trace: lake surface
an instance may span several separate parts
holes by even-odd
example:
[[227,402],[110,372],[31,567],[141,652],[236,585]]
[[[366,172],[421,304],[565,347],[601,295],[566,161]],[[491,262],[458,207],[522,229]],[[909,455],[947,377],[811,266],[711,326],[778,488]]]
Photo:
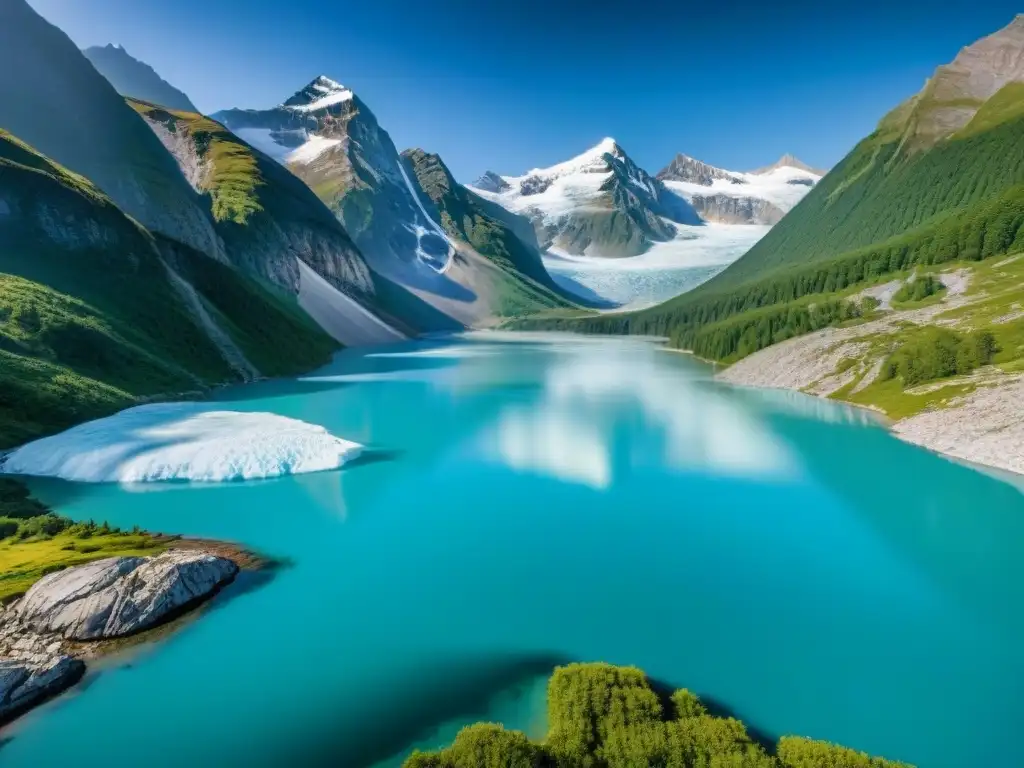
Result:
[[544,730],[544,681],[556,663],[595,660],[637,665],[665,684],[688,687],[770,737],[796,732],[933,768],[1019,764],[1018,727],[1024,719],[1024,497],[1012,486],[895,440],[856,411],[799,395],[731,389],[713,382],[708,367],[642,342],[479,336],[464,340],[418,342],[379,351],[347,351],[314,376],[222,391],[211,409],[272,412],[313,423],[371,448],[367,458],[336,471],[251,482],[126,486],[33,480],[35,492],[72,517],[236,541],[291,561],[269,583],[220,598],[206,615],[171,638],[90,677],[85,686],[22,719],[0,750],[4,768],[55,766],[300,765],[393,766],[410,747],[448,742],[461,723],[492,718],[539,736]]

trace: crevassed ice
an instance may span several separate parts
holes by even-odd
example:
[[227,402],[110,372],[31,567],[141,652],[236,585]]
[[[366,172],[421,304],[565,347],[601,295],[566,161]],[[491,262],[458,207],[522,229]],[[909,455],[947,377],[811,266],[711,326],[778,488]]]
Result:
[[211,482],[264,478],[334,469],[360,454],[363,446],[332,435],[323,427],[270,413],[253,413],[219,410],[202,403],[165,403],[139,406],[102,419],[83,424],[51,437],[40,439],[13,451],[2,467],[8,473],[54,477],[83,482],[147,482],[167,480],[185,480]]

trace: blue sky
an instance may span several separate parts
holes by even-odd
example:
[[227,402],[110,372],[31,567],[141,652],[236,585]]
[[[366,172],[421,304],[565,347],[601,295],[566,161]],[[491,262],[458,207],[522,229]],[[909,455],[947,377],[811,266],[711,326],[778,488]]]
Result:
[[680,151],[725,168],[744,170],[771,162],[786,151],[822,168],[834,164],[894,105],[920,88],[935,66],[953,59],[959,48],[1010,22],[1018,8],[1004,0],[786,2],[622,0],[493,0],[273,0],[28,0],[81,46],[118,42],[186,93],[206,113],[233,106],[260,107],[278,103],[323,72],[356,90],[401,148],[416,146],[441,154],[457,177],[467,182],[489,168],[508,175],[563,160],[613,135],[638,163],[654,173]]

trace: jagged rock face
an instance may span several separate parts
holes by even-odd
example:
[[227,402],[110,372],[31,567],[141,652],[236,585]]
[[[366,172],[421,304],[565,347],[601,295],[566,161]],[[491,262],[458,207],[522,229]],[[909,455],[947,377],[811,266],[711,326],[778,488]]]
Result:
[[135,633],[153,626],[179,610],[209,596],[237,574],[239,568],[232,560],[198,552],[172,550],[151,558],[131,557],[109,558],[45,576],[31,587],[14,609],[18,622],[37,632],[56,634],[68,639],[87,640],[117,637]]
[[277,108],[262,111],[231,109],[213,116],[242,138],[270,153],[304,181],[340,220],[372,267],[386,277],[402,282],[423,268],[442,269],[453,252],[428,208],[419,200],[406,175],[393,142],[364,103],[354,93],[322,75]]
[[134,58],[122,46],[108,45],[83,49],[83,53],[93,65],[111,84],[123,96],[139,99],[171,109],[193,112],[198,111],[187,95],[164,80],[148,65]]
[[262,277],[292,293],[298,293],[300,278],[296,256],[341,292],[361,296],[371,296],[374,289],[369,267],[339,222],[305,184],[269,157],[223,129],[221,125],[198,114],[171,113],[145,104],[130,101],[178,163],[182,172],[197,191],[210,194],[216,202],[222,182],[234,182],[234,174],[217,166],[215,157],[229,155],[236,163],[240,155],[249,156],[253,165],[253,208],[242,212],[222,211],[215,204],[214,213],[218,233],[223,239],[228,258],[239,268]]
[[497,193],[509,190],[511,187],[505,180],[492,171],[488,171],[471,184],[472,187],[489,192]]
[[0,725],[8,722],[30,708],[74,685],[82,676],[85,670],[84,662],[65,655],[49,655],[45,653],[17,653],[17,658],[0,658]]
[[612,139],[607,139],[587,152],[564,163],[544,169],[536,169],[520,177],[502,177],[504,184],[497,193],[486,187],[473,187],[474,191],[513,212],[527,216],[533,222],[540,247],[561,249],[571,254],[607,257],[624,257],[637,255],[649,249],[653,243],[671,240],[677,233],[675,224],[699,225],[700,219],[686,200],[668,191],[662,182],[646,173]]
[[672,162],[658,173],[656,177],[660,180],[669,180],[695,183],[704,186],[711,186],[716,178],[735,184],[742,184],[746,183],[743,179],[719,168],[712,166],[680,153],[676,155]]
[[722,194],[711,194],[707,195],[694,195],[689,200],[704,221],[727,224],[752,224],[773,225],[779,222],[785,214],[783,210],[767,200],[751,197],[740,197]]
[[90,179],[130,215],[150,229],[172,237],[222,261],[226,259],[209,215],[161,144],[64,33],[38,16],[23,0],[5,0],[0,5],[0,94],[0,125],[66,167]]
[[983,103],[1009,83],[1024,81],[1024,14],[1018,16],[1008,26],[962,49],[952,63],[938,67],[921,92],[897,107],[882,120],[880,128],[896,127],[904,130],[905,142],[913,149],[924,148],[958,131],[969,123]]

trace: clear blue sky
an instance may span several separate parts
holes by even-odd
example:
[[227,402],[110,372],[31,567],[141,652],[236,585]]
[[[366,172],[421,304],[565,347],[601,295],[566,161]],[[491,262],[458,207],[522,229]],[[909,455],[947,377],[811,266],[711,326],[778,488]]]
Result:
[[1019,8],[1007,0],[859,0],[764,2],[628,0],[273,0],[28,0],[41,13],[83,46],[118,42],[186,93],[206,113],[229,107],[263,107],[278,103],[323,72],[356,90],[401,148],[416,146],[441,154],[459,180],[468,181],[490,168],[506,175],[559,162],[612,135],[644,167],[655,173],[680,151],[725,168],[743,170],[772,162],[786,151],[823,168],[834,164],[894,105],[920,88],[935,66],[953,59],[959,48],[1010,22]]

